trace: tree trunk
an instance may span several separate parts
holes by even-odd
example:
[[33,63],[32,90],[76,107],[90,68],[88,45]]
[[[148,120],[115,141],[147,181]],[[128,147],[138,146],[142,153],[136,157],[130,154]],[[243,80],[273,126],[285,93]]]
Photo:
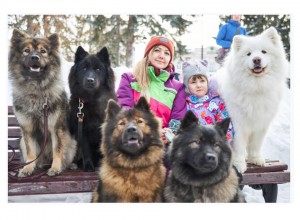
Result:
[[36,16],[34,16],[26,15],[25,17],[24,15],[26,22],[27,20],[27,31],[26,31],[29,35],[34,36],[38,35],[39,33],[40,35],[40,26],[39,24],[34,22],[35,19],[36,21]]
[[42,18],[43,23],[42,26],[43,24],[44,34],[45,36],[49,36],[50,34],[50,17],[46,15],[45,14]]
[[125,63],[127,67],[132,67],[133,63],[133,46],[135,39],[134,32],[136,24],[137,26],[137,21],[136,16],[131,15],[129,16],[128,25],[128,36],[126,44],[126,53],[125,57],[126,57]]

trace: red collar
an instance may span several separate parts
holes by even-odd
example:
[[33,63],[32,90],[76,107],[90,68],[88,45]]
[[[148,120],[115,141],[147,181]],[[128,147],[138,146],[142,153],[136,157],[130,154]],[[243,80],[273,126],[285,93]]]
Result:
[[89,102],[88,101],[81,98],[79,98],[79,102],[84,104],[85,103]]

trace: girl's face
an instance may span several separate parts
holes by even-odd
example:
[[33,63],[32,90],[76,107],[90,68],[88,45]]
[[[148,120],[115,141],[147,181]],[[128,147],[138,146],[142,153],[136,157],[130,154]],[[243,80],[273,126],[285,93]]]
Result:
[[151,50],[148,56],[149,61],[150,61],[153,66],[159,69],[165,69],[169,64],[171,59],[171,55],[169,49],[166,47],[162,45],[157,45],[159,46],[154,46]]
[[195,75],[197,76],[192,76],[188,81],[188,88],[191,94],[195,95],[199,98],[200,98],[207,94],[208,90],[208,82],[206,78],[206,77],[199,75]]

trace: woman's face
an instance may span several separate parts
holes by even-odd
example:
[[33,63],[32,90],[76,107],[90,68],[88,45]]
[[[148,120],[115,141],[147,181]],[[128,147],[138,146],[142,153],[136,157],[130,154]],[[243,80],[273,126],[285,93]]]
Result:
[[191,94],[195,95],[199,98],[200,98],[207,94],[208,90],[208,83],[207,79],[203,76],[192,76],[194,77],[190,77],[190,79],[188,81],[188,88]]
[[159,69],[165,69],[169,64],[171,60],[171,56],[170,52],[168,48],[162,45],[157,45],[159,46],[154,46],[150,51],[148,57],[149,60],[153,66]]

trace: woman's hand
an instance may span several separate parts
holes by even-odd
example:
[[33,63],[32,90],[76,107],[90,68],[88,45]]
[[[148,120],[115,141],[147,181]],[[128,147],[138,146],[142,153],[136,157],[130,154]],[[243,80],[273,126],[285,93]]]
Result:
[[175,135],[173,133],[171,129],[167,128],[163,128],[162,131],[162,135],[161,135],[163,143],[166,144],[170,142],[171,142]]

